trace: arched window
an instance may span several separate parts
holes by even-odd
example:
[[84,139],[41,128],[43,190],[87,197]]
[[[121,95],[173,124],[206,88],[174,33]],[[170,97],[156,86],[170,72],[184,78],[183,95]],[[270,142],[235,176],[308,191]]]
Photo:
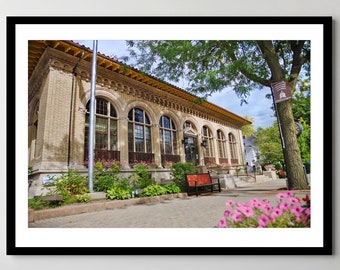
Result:
[[[117,127],[117,114],[115,109],[111,103],[105,99],[101,98],[96,98],[95,103],[95,132],[94,137],[95,159],[103,159],[110,160],[112,159],[119,160],[119,152],[114,152],[118,150],[117,141],[117,136],[118,132]],[[85,122],[85,152],[87,155],[88,149],[88,144],[89,122],[90,115],[89,114],[90,106],[90,102],[88,102],[86,108],[87,110]]]
[[236,148],[236,141],[235,136],[231,133],[229,133],[228,136],[230,149],[231,159],[231,163],[233,164],[238,163]]
[[203,145],[205,145],[204,155],[205,163],[216,163],[213,146],[214,145],[213,140],[213,136],[211,130],[207,126],[203,126],[202,131],[202,141]]
[[177,139],[176,128],[173,121],[167,116],[162,116],[160,119],[159,124],[160,140],[161,154],[177,154]]
[[133,163],[137,161],[153,162],[154,159],[152,154],[151,128],[151,124],[148,116],[145,111],[139,108],[134,108],[129,111],[128,118],[129,121],[128,126],[128,140],[129,158],[129,162]]
[[180,157],[178,154],[177,133],[176,127],[173,121],[167,116],[162,116],[159,121],[159,131],[160,141],[161,159],[162,165],[166,165],[167,162],[178,162],[180,161]]
[[217,130],[217,140],[218,146],[219,158],[219,162],[220,164],[224,163],[228,163],[227,155],[227,151],[226,138],[224,134],[221,130]]

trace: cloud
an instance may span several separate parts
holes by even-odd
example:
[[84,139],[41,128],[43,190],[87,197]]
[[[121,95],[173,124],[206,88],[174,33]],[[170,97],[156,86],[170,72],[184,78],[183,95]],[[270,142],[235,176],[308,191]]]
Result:
[[[250,116],[255,119],[254,126],[255,130],[259,127],[265,128],[272,125],[275,120],[271,107],[272,105],[272,100],[264,97],[271,92],[269,88],[265,88],[261,90],[257,89],[253,90],[248,99],[248,104],[240,105],[240,100],[232,89],[227,88],[223,91],[214,93],[208,100],[210,102],[240,116]],[[98,40],[97,52],[114,58],[128,55],[126,48],[126,40]],[[93,48],[93,40],[74,40],[74,41],[91,49]],[[180,83],[172,83],[183,89],[187,86],[185,82],[181,81]]]
[[214,93],[208,100],[208,101],[234,113],[242,117],[247,116],[253,117],[255,121],[254,126],[255,130],[259,127],[265,128],[272,125],[275,120],[274,114],[271,108],[272,104],[272,100],[265,97],[266,95],[270,93],[270,89],[268,88],[261,89],[263,90],[256,89],[252,91],[248,99],[248,104],[243,103],[241,107],[241,100],[237,96],[233,90],[229,89],[224,90],[220,92]]

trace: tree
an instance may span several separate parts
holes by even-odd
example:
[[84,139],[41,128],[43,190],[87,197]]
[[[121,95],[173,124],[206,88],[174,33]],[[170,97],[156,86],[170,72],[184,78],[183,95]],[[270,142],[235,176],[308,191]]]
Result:
[[255,133],[254,125],[255,119],[253,117],[249,116],[245,116],[243,117],[248,120],[253,123],[252,124],[246,125],[242,127],[242,131],[243,137],[244,135],[246,139],[247,138]]
[[309,80],[304,79],[298,82],[295,93],[294,93],[292,101],[292,107],[293,115],[296,120],[298,120],[302,118],[305,123],[306,124],[310,126],[310,85]]
[[[240,99],[241,105],[246,102],[251,91],[256,88],[269,87],[276,82],[287,81],[293,94],[301,72],[305,72],[304,76],[309,77],[310,61],[310,41],[282,41],[260,40],[255,41],[197,40],[144,40],[140,41],[126,41],[132,56],[136,57],[137,68],[161,79],[176,82],[182,79],[188,80],[189,84],[186,90],[206,98],[214,92],[219,91],[230,85]],[[300,152],[296,136],[296,132],[292,110],[292,100],[288,99],[277,104],[277,113],[280,120],[280,127],[284,140],[284,158],[287,171],[289,189],[308,189],[304,176]]]
[[304,80],[299,81],[296,88],[296,92],[294,94],[292,101],[292,107],[293,115],[295,120],[299,121],[303,128],[302,133],[298,139],[298,142],[301,154],[302,162],[305,163],[310,163],[310,81],[306,79],[302,79]]
[[277,128],[277,121],[273,125],[266,128],[259,127],[256,132],[254,142],[259,149],[260,155],[260,160],[262,161],[263,165],[268,164],[276,164],[283,161],[283,155],[279,132]]

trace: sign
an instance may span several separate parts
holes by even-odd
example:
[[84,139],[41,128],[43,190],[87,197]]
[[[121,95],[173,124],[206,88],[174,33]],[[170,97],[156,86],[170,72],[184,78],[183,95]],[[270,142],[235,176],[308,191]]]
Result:
[[271,85],[273,92],[275,103],[278,103],[286,100],[291,98],[292,96],[289,84],[285,81],[280,81],[282,82],[272,83]]

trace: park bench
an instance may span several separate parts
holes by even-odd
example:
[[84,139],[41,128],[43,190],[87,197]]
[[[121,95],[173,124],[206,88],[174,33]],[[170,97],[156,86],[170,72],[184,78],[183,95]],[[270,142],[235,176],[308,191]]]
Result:
[[209,172],[207,173],[187,174],[185,174],[185,178],[187,186],[187,193],[190,197],[194,191],[197,197],[199,193],[208,192],[212,192],[216,191],[221,192],[221,187],[220,182],[218,177],[215,181],[213,181]]

